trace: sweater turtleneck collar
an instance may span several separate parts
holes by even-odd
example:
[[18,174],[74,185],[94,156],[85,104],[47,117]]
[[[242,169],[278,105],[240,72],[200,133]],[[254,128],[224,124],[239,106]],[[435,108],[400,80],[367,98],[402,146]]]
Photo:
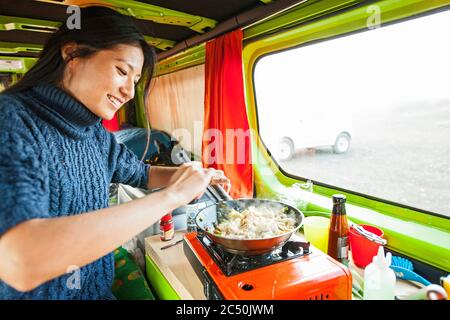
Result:
[[84,105],[62,89],[54,85],[39,85],[32,88],[32,94],[45,108],[44,112],[47,118],[66,131],[81,137],[82,136],[90,135],[94,126],[100,122],[101,118],[94,114]]

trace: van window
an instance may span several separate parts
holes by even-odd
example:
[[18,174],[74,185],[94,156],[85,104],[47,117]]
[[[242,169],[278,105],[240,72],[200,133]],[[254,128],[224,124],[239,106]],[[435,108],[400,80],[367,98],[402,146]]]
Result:
[[264,56],[256,63],[254,77],[260,137],[280,167],[290,174],[315,180],[333,186],[427,211],[450,216],[450,120],[450,49],[448,45],[448,31],[450,27],[450,11],[445,11],[346,36]]

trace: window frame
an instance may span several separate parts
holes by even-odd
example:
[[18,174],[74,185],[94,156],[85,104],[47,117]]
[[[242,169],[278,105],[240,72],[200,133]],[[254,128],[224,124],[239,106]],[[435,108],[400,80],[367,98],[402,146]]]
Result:
[[[444,270],[450,270],[450,218],[439,214],[422,210],[322,183],[314,181],[314,192],[305,214],[316,214],[329,215],[331,208],[331,196],[335,193],[344,193],[348,199],[347,213],[352,222],[377,225],[383,229],[388,240],[388,248]],[[249,123],[251,128],[258,132],[259,128],[256,97],[253,77],[256,64],[261,58],[269,54],[336,38],[367,31],[366,22],[369,14],[367,9],[371,5],[378,5],[381,10],[381,26],[402,22],[409,19],[450,9],[449,1],[435,1],[431,3],[414,0],[405,0],[400,3],[389,1],[380,1],[343,10],[334,14],[299,25],[290,29],[244,42],[243,56],[245,85]],[[285,188],[300,180],[304,181],[305,177],[297,177],[284,171],[271,156],[262,140],[256,132],[253,142],[253,154],[255,173],[255,190],[259,197],[271,197],[283,192]],[[298,8],[298,14],[308,15],[307,8]],[[268,21],[268,29],[272,29],[278,20]],[[244,40],[247,33],[252,35],[252,29],[244,31]],[[272,170],[272,175],[262,174]]]

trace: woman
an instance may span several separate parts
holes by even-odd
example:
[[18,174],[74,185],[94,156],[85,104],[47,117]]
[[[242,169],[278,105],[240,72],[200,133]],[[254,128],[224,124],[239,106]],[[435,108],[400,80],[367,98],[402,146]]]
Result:
[[[101,119],[111,119],[121,106],[134,98],[136,84],[144,78],[148,89],[154,62],[154,51],[145,41],[130,19],[106,8],[92,7],[81,10],[81,29],[70,30],[64,25],[49,39],[38,62],[17,84],[0,95],[0,232],[0,297],[8,299],[101,299],[110,297],[114,271],[112,251],[155,222],[162,216],[200,196],[211,182],[229,186],[229,180],[224,177],[222,172],[202,168],[196,163],[185,164],[178,168],[165,168],[151,167],[141,162],[123,145],[118,145],[112,134],[106,132],[101,125]],[[108,189],[111,182],[151,188],[165,187],[164,190],[122,205],[108,208]],[[78,276],[80,281],[74,281],[73,276]]]

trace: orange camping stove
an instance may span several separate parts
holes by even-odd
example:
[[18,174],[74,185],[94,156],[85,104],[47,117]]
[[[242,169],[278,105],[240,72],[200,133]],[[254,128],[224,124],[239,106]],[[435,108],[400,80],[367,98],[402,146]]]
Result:
[[314,247],[310,247],[309,243],[289,240],[283,247],[270,253],[251,257],[232,254],[213,243],[207,236],[192,232],[185,234],[183,244],[184,252],[198,276],[203,281],[205,296],[209,299],[244,300],[268,300],[272,299],[291,300],[327,300],[352,299],[352,287],[350,271],[343,265]]

